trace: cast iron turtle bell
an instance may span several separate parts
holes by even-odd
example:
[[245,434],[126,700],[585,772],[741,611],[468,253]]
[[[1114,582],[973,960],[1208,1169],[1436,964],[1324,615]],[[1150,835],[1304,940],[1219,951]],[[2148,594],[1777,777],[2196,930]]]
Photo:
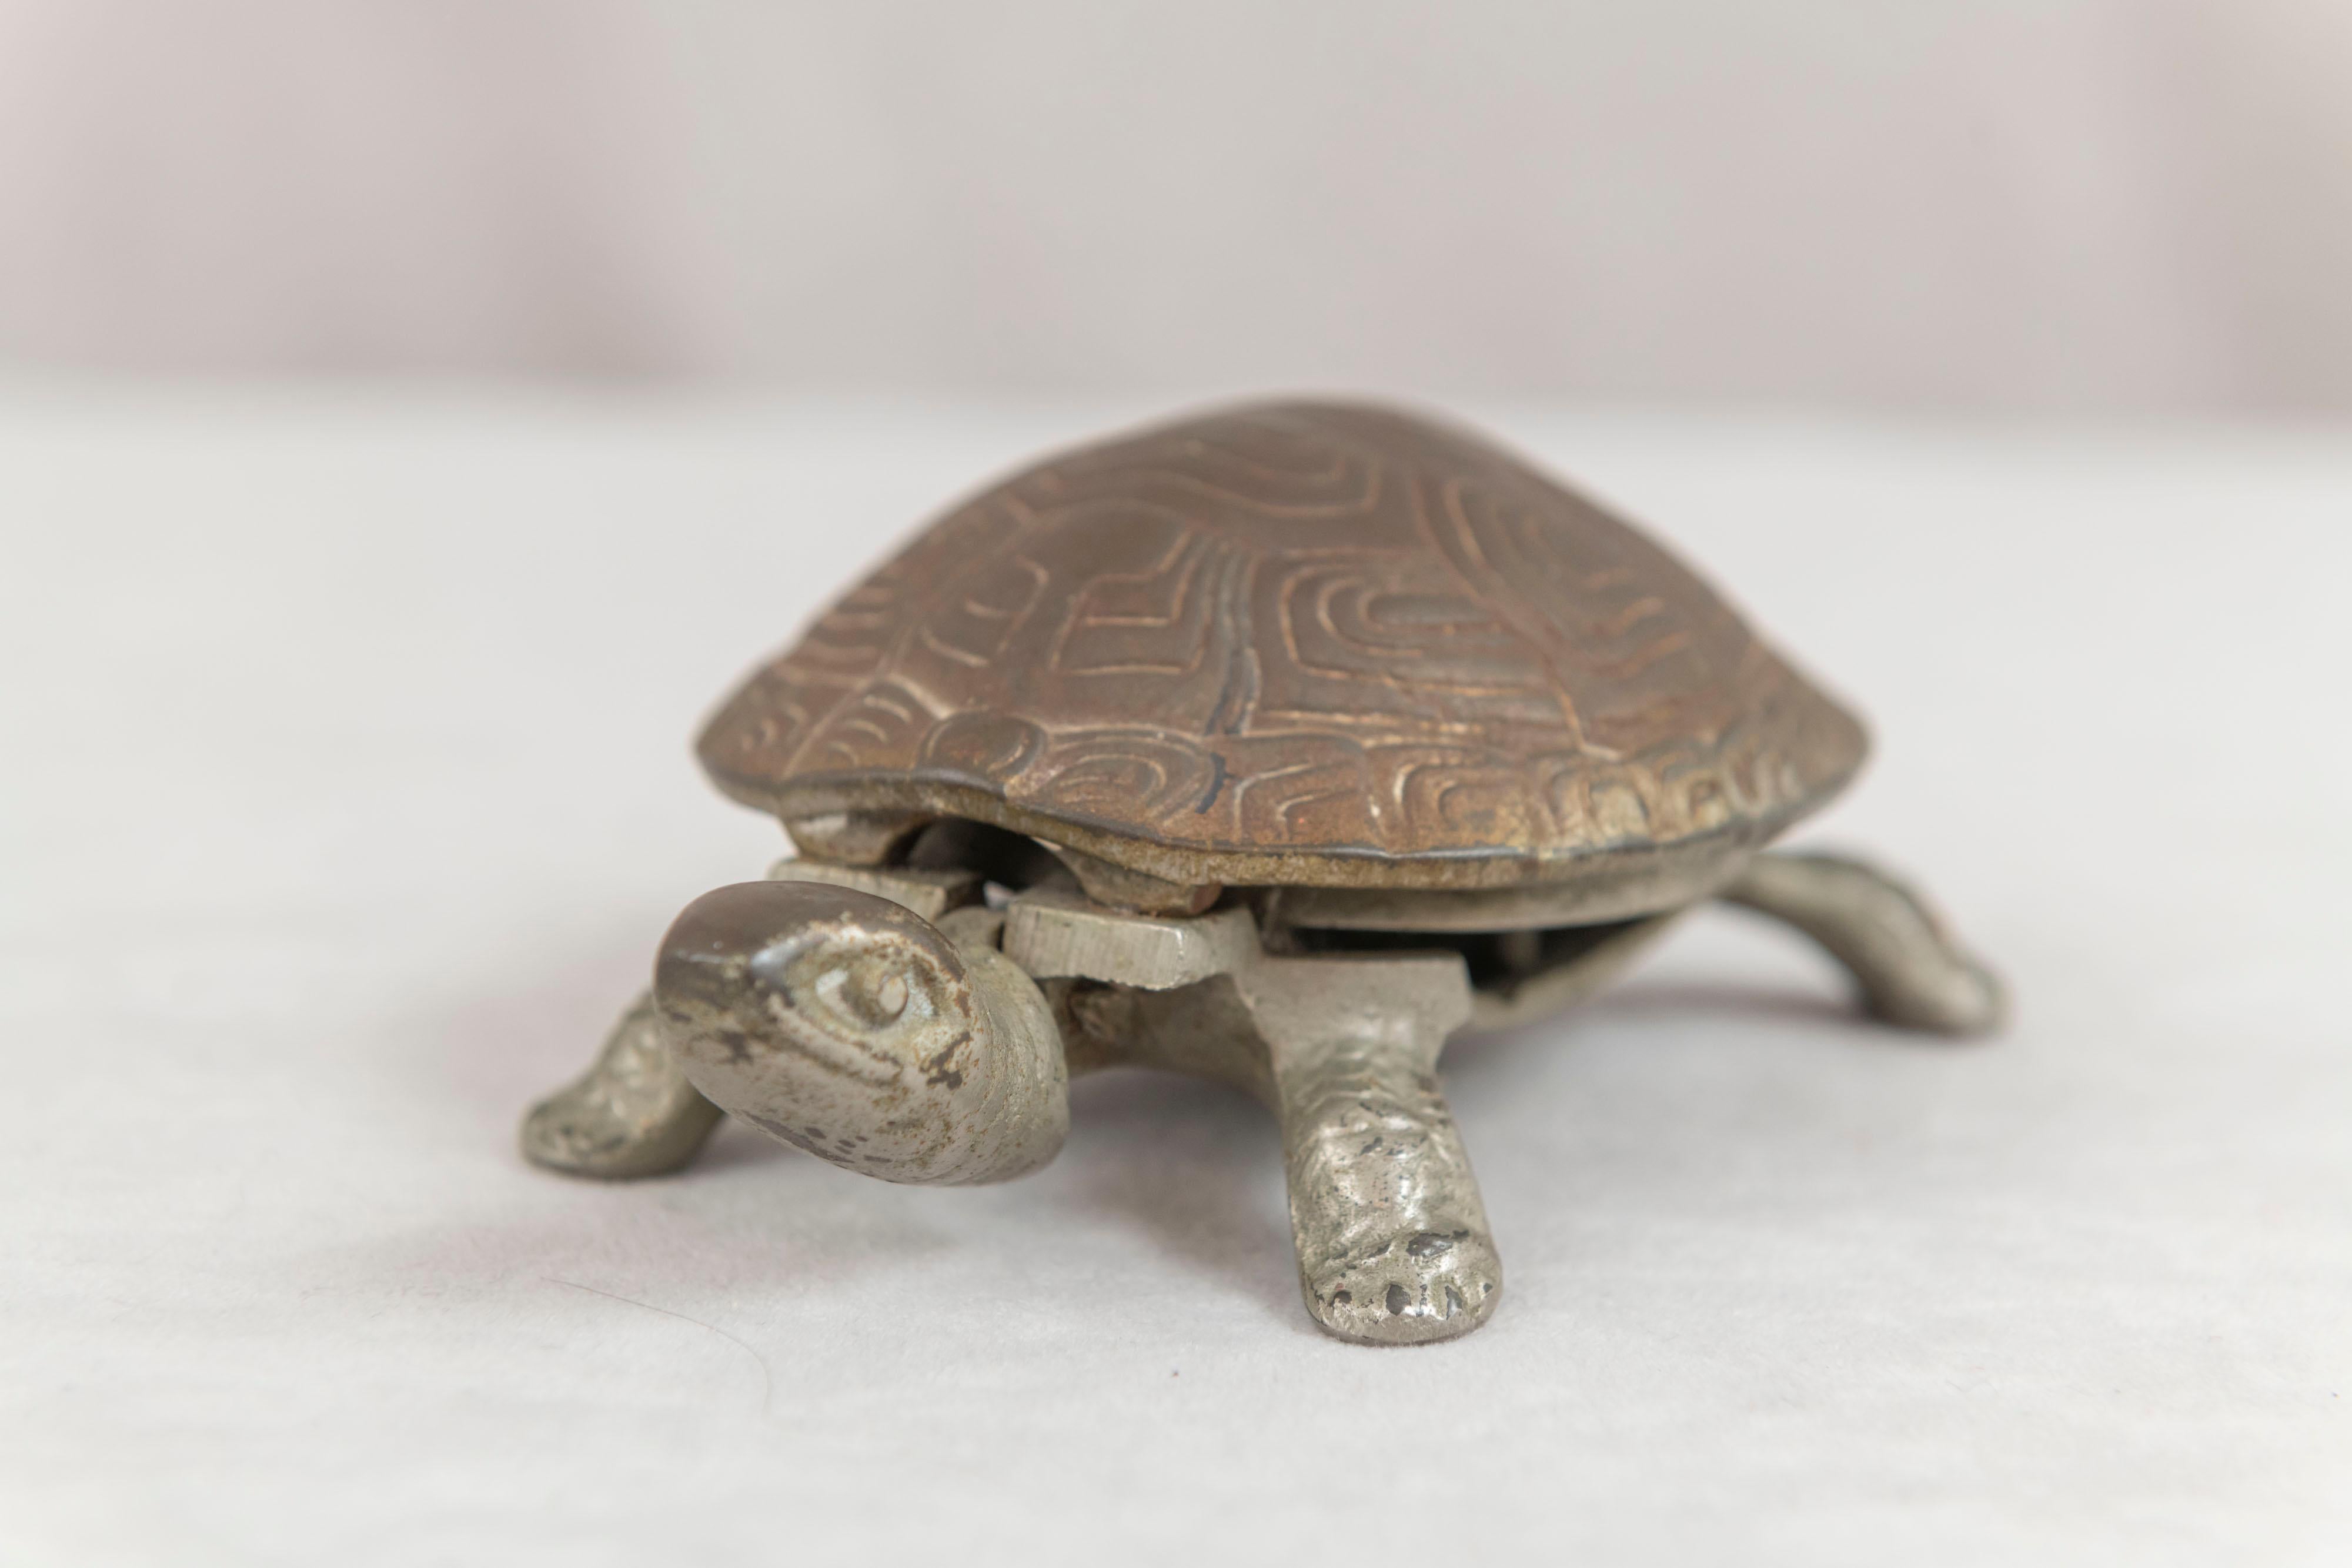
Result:
[[1851,971],[1870,1011],[1902,1028],[1969,1035],[1997,1023],[2001,993],[1914,894],[1857,862],[1762,849],[1848,783],[1867,749],[1862,725],[1768,648],[1688,570],[1633,528],[1479,438],[1414,415],[1360,405],[1273,403],[1216,411],[1053,457],[956,507],[730,697],[701,737],[700,758],[724,792],[781,818],[799,857],[691,904],[664,941],[653,989],[625,1016],[588,1074],[530,1112],[522,1147],[549,1168],[603,1178],[657,1175],[689,1163],[724,1111],[846,1169],[903,1183],[982,1184],[1040,1168],[1065,1138],[1069,1075],[1118,1064],[1171,1068],[1241,1086],[1280,1118],[1301,1287],[1315,1321],[1345,1340],[1400,1344],[1462,1335],[1496,1310],[1502,1271],[1472,1170],[1434,1072],[1451,1034],[1551,1012],[1595,991],[1687,908],[1723,898],[1776,916],[1814,938]]

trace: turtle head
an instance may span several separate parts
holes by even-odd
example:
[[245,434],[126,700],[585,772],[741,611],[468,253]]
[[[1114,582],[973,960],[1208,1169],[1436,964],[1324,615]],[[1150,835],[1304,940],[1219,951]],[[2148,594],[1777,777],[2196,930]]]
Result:
[[870,894],[815,883],[769,881],[722,887],[695,902],[678,917],[663,943],[655,991],[663,1038],[688,1080],[711,1102],[768,1133],[850,1170],[898,1182],[950,1185],[1004,1180],[1044,1166],[1058,1149],[1068,1127],[1066,1066],[1053,1014],[1034,981],[974,929],[962,944],[900,905]]

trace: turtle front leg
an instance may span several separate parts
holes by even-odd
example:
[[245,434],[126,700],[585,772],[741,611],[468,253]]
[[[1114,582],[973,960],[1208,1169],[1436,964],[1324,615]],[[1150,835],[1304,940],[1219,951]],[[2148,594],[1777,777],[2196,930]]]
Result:
[[1445,1038],[1469,1016],[1470,990],[1459,960],[1449,956],[1397,960],[1270,960],[1236,977],[1267,1047],[1284,1138],[1290,1211],[1306,1305],[1319,1325],[1340,1338],[1370,1343],[1423,1343],[1464,1334],[1484,1322],[1500,1296],[1501,1269],[1462,1139],[1436,1081],[1434,1065]]
[[1958,944],[1937,914],[1920,895],[1890,876],[1859,861],[1825,854],[1773,853],[1757,854],[1721,895],[1727,901],[1774,917],[1812,938],[1854,977],[1868,1011],[1898,1027],[1958,1036],[1979,1035],[1998,1028],[2005,1013],[2005,995],[1998,979]]
[[692,1162],[723,1113],[692,1086],[663,1040],[654,998],[642,994],[614,1026],[593,1066],[583,1076],[531,1109],[520,1129],[521,1152],[535,1164],[566,1174],[610,1179],[632,1178],[669,1173]]

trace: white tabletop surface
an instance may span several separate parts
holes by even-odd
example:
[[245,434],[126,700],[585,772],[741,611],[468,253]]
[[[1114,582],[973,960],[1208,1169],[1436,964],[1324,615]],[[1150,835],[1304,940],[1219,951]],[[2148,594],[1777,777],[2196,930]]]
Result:
[[1225,1091],[1132,1073],[1083,1082],[1069,1147],[1043,1175],[981,1191],[889,1187],[729,1127],[689,1174],[626,1186],[561,1180],[517,1157],[519,1112],[584,1063],[678,905],[774,858],[781,835],[701,783],[686,743],[724,686],[939,502],[1010,462],[1142,409],[989,410],[555,394],[137,392],[19,382],[0,391],[0,1003],[8,1133],[0,1155],[0,1563],[72,1563],[1442,1562],[2272,1563],[2352,1562],[2352,432],[2180,427],[2088,431],[1485,411],[1497,431],[1651,521],[1876,725],[1876,764],[1804,841],[1865,845],[1917,874],[2015,985],[2016,1024],[1988,1045],[1927,1044],[1858,1022],[1823,959],[1747,916],[1704,914],[1617,991],[1573,1016],[1450,1054],[1449,1081],[1506,1260],[1508,1293],[1488,1328],[1433,1349],[1368,1351],[1320,1336],[1298,1302],[1271,1123]]

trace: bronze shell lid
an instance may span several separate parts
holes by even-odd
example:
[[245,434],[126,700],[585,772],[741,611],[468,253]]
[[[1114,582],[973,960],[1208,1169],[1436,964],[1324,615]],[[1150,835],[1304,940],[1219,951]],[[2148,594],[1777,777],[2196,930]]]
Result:
[[1171,881],[1251,885],[1486,888],[1567,881],[1644,861],[1725,866],[1832,797],[1858,768],[1868,746],[1862,724],[1770,650],[1705,582],[1641,532],[1486,440],[1415,414],[1367,405],[1273,402],[1215,410],[1051,456],[958,505],[815,621],[799,643],[734,692],[700,737],[700,760],[726,794],[792,820],[845,810],[906,810],[987,821]]

